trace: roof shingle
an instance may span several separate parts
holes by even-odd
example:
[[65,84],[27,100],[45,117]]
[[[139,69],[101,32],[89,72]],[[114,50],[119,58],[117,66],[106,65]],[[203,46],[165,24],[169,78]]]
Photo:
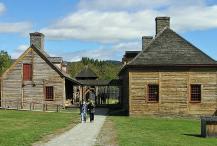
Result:
[[84,69],[79,72],[75,77],[77,79],[81,79],[90,78],[97,79],[98,78],[95,72],[87,66],[85,66]]
[[216,61],[204,53],[199,49],[183,38],[175,32],[169,28],[166,27],[166,28],[159,33],[158,34],[145,49],[140,52],[128,65],[187,65],[191,65],[198,64],[196,65],[203,64],[217,64]]

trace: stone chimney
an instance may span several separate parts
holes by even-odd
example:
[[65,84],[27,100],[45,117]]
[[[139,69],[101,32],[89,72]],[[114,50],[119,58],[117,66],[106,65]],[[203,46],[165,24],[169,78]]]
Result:
[[170,17],[157,17],[155,18],[156,24],[156,35],[162,30],[166,27],[170,27]]
[[142,50],[144,50],[146,46],[148,46],[151,41],[152,41],[153,37],[151,36],[143,36],[142,39]]
[[44,50],[44,34],[37,32],[33,32],[35,33],[30,33],[30,45],[34,45],[37,49]]

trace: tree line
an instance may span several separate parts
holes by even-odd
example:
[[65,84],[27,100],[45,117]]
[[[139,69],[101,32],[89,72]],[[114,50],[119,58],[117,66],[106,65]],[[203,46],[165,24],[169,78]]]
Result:
[[115,61],[102,61],[97,59],[87,58],[89,57],[84,57],[80,60],[82,61],[74,62],[72,62],[68,63],[68,73],[72,76],[70,77],[75,77],[77,73],[78,73],[87,65],[96,73],[99,78],[100,79],[109,80],[117,78],[117,75],[120,70],[121,66],[121,62]]

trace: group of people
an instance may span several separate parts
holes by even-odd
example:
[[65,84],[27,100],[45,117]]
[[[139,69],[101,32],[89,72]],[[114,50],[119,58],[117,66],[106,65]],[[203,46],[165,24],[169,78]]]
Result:
[[84,101],[81,105],[80,103],[80,108],[81,118],[81,122],[84,123],[85,123],[87,118],[87,114],[89,113],[90,121],[91,122],[95,121],[94,120],[95,107],[93,103],[94,102],[86,102]]

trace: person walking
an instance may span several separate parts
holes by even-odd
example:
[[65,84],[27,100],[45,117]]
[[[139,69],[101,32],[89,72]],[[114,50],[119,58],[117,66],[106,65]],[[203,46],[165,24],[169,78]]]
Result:
[[95,107],[93,103],[94,102],[90,102],[88,106],[89,113],[90,117],[90,122],[93,122],[94,120]]
[[85,123],[86,122],[87,110],[87,103],[84,101],[81,108],[81,119],[82,123]]

